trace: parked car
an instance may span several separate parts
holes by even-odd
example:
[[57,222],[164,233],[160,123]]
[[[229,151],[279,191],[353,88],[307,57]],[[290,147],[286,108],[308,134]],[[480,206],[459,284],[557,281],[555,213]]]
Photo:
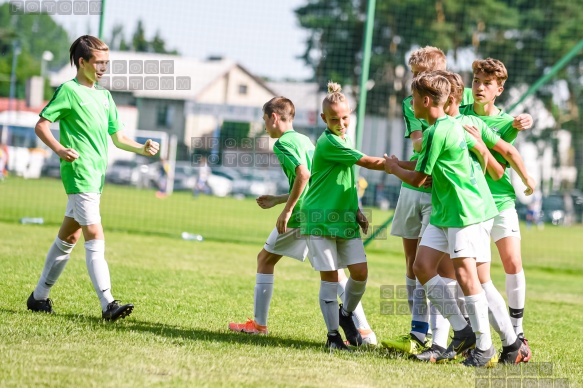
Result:
[[[568,193],[552,193],[542,199],[542,214],[541,216],[544,222],[551,223],[555,225],[562,225],[567,221],[568,223],[577,222],[583,222],[583,194],[580,192],[575,190]],[[572,214],[573,218],[568,219],[569,214],[567,209],[572,208]],[[566,201],[570,201],[571,203],[567,205]]]
[[[201,170],[202,167],[195,167],[189,162],[176,162],[174,172],[174,191],[194,191],[200,176]],[[206,183],[210,194],[221,197],[229,195],[232,189],[232,183],[228,178],[214,174],[210,170]],[[198,188],[203,192],[204,192],[204,188]]]
[[110,183],[136,186],[142,188],[157,188],[160,175],[160,162],[149,163],[149,159],[137,157],[136,159],[130,160],[115,160],[112,165],[107,168],[105,181]]
[[45,159],[41,171],[41,176],[51,177],[56,178],[61,178],[60,171],[60,160],[59,156],[55,153],[51,153],[49,157]]
[[276,182],[270,179],[269,175],[261,172],[257,172],[250,171],[241,174],[240,178],[233,180],[232,193],[238,195],[250,196],[271,195],[276,195],[278,191]]
[[137,162],[133,160],[115,160],[111,166],[107,169],[106,176],[106,182],[117,184],[123,184],[127,185],[132,184],[137,184],[139,177],[139,171]]

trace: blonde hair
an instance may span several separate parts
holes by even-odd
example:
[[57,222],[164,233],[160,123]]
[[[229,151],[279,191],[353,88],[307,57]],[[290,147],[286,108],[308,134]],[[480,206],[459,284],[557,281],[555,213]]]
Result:
[[453,97],[454,101],[458,103],[462,101],[465,86],[461,76],[459,74],[447,71],[438,70],[433,72],[435,74],[444,76],[450,83],[451,88],[450,89],[450,96]]
[[472,64],[472,68],[474,76],[475,75],[481,72],[488,76],[493,76],[497,81],[498,85],[503,86],[508,78],[508,73],[506,68],[504,64],[499,60],[491,58],[489,58],[482,60],[475,60]]
[[339,103],[344,102],[348,103],[346,96],[341,92],[342,88],[341,85],[335,82],[329,81],[327,85],[327,89],[328,93],[324,99],[322,104],[322,108],[324,111],[326,107],[330,105]]
[[451,84],[446,77],[435,72],[430,72],[421,74],[413,79],[411,86],[412,90],[417,92],[420,96],[427,96],[431,98],[434,106],[443,106],[449,96],[451,88]]
[[441,70],[445,70],[447,62],[446,57],[443,51],[437,47],[429,46],[425,46],[427,47],[420,48],[416,50],[410,55],[408,63],[410,67],[415,66],[422,67],[430,71]]

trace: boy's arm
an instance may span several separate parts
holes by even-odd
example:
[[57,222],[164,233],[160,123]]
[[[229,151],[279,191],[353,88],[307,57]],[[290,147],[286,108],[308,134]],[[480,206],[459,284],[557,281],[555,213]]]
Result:
[[116,132],[111,135],[114,145],[118,148],[127,151],[146,156],[151,156],[156,155],[159,149],[159,144],[149,138],[144,145],[140,144],[124,135],[122,130]]
[[399,166],[407,170],[415,170],[415,167],[417,162],[415,161],[407,161],[399,160],[398,162]]
[[513,120],[512,126],[520,131],[529,129],[532,127],[533,123],[533,119],[531,115],[527,113],[522,113],[515,117],[514,122]]
[[304,190],[311,176],[310,172],[305,165],[300,165],[295,168],[296,176],[284,208],[277,220],[276,227],[279,234],[285,233],[287,226],[289,220],[296,204]]
[[412,141],[413,148],[415,152],[420,153],[422,149],[423,137],[423,132],[419,130],[417,130],[412,132],[411,131],[410,138]]
[[74,150],[70,148],[65,148],[53,135],[50,129],[50,121],[42,117],[41,117],[35,126],[35,134],[52,150],[62,159],[68,162],[71,162],[79,157],[79,154]]
[[288,199],[289,198],[289,194],[284,194],[280,195],[262,195],[256,198],[256,201],[259,206],[264,209],[268,209],[280,204],[285,203]]
[[470,149],[477,157],[482,169],[482,174],[486,174],[488,168],[489,162],[489,158],[494,158],[490,153],[485,145],[482,141],[477,141]]
[[[475,126],[471,125],[463,125],[464,129],[475,139],[475,143],[469,147],[470,151],[474,153],[478,159],[482,169],[483,174],[485,174],[488,168],[489,162],[489,158],[492,157],[485,144],[482,139],[480,132]],[[497,178],[493,177],[495,179],[501,179]]]
[[396,176],[404,182],[412,186],[417,187],[421,187],[429,175],[425,174],[421,172],[408,170],[403,168],[399,166],[399,160],[393,155],[389,158],[385,153],[384,157],[385,163],[385,172],[392,174]]
[[383,171],[385,168],[384,158],[373,157],[366,155],[363,156],[363,157],[359,159],[356,163],[358,166],[366,168],[372,170],[376,170]]
[[493,149],[501,154],[509,163],[511,167],[515,170],[522,180],[522,182],[526,185],[526,189],[524,193],[527,195],[531,195],[534,191],[536,184],[532,178],[529,175],[525,168],[524,163],[517,149],[512,145],[501,139],[496,143]]

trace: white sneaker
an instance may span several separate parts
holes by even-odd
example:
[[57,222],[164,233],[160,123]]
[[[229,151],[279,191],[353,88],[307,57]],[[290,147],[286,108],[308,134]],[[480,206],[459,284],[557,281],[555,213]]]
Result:
[[373,346],[377,346],[378,345],[377,338],[374,332],[370,329],[360,329],[361,328],[358,329],[362,337],[363,341],[363,345]]

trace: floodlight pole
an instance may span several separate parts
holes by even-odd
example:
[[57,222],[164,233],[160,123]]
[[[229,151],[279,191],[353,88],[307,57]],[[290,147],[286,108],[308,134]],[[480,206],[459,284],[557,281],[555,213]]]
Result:
[[367,85],[369,74],[370,61],[375,12],[376,0],[368,0],[366,21],[365,22],[365,31],[363,45],[363,54],[360,81],[356,131],[355,148],[360,150],[362,145],[363,130],[364,124],[364,119],[366,111]]
[[99,29],[99,39],[103,40],[104,38],[103,32],[104,26],[105,12],[106,4],[106,0],[101,0],[101,11]]
[[522,95],[518,101],[508,108],[507,113],[509,113],[512,111],[529,96],[533,94],[545,84],[561,70],[565,66],[570,62],[572,58],[576,56],[583,48],[583,38],[544,75],[540,78]]

